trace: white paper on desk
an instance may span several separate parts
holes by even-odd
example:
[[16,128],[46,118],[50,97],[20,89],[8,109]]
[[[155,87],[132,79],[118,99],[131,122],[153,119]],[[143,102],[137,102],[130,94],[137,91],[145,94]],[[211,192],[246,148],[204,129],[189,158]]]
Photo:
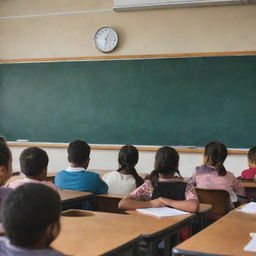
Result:
[[161,218],[162,217],[178,216],[187,214],[191,214],[188,212],[187,212],[179,210],[173,208],[165,207],[159,207],[155,208],[143,208],[137,209],[135,210],[141,213],[147,214]]
[[245,246],[243,250],[246,251],[256,252],[256,237],[255,237],[251,239],[249,243]]
[[256,214],[256,204],[255,202],[251,202],[243,206],[239,209],[236,211],[240,211],[242,212]]

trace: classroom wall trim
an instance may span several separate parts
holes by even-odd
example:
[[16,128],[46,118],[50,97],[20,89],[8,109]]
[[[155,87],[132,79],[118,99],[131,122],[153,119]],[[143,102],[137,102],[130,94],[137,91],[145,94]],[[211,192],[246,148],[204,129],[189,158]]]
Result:
[[42,58],[20,59],[0,59],[0,64],[17,63],[34,63],[47,62],[80,61],[86,61],[109,60],[117,60],[140,59],[148,59],[171,58],[175,58],[198,57],[205,57],[228,56],[239,56],[256,55],[256,51],[235,51],[231,52],[216,52],[194,53],[188,53],[166,54],[157,54],[135,55],[122,55],[116,56],[118,55],[108,56],[94,56],[74,57],[70,57],[48,58]]
[[111,9],[99,9],[97,10],[89,10],[77,11],[59,12],[46,13],[40,14],[31,14],[27,15],[11,16],[1,16],[0,19],[11,19],[28,18],[45,17],[53,16],[66,15],[84,14],[93,13],[98,13],[114,11]]
[[[69,143],[52,143],[32,142],[27,142],[23,143],[19,142],[8,142],[8,146],[15,147],[32,147],[37,146],[35,147],[55,148],[68,148]],[[104,150],[120,150],[120,148],[124,145],[102,145],[90,144],[91,149]],[[193,147],[187,147],[183,146],[185,147],[175,147],[175,148],[178,152],[189,153],[203,153],[204,149],[203,148]],[[161,147],[159,146],[137,146],[136,144],[136,148],[141,151],[156,151]],[[246,149],[229,149],[228,152],[230,154],[247,154],[248,150]]]

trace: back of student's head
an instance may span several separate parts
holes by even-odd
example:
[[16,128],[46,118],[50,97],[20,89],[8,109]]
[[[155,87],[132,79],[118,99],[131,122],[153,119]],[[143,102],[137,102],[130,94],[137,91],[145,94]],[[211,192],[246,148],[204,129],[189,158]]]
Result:
[[[53,224],[58,225],[58,223],[61,211],[61,203],[59,195],[51,188],[45,185],[41,184],[27,183],[27,184],[20,186],[8,195],[3,204],[2,211],[2,215],[3,225],[7,236],[13,245],[24,247],[31,247],[39,241],[49,225]],[[55,237],[49,237],[49,242],[50,244]],[[58,231],[55,235],[57,236]]]
[[6,140],[4,136],[0,135],[0,143],[6,144],[7,146]]
[[252,146],[248,152],[248,159],[251,163],[256,164],[256,146],[253,146],[253,148]]
[[77,164],[82,164],[88,160],[89,159],[90,151],[90,147],[85,141],[79,140],[75,140],[69,144],[67,152],[68,152],[68,158],[69,162]]
[[4,143],[0,142],[0,166],[3,166],[7,168],[10,160],[11,158],[11,153],[6,143]]
[[131,174],[134,178],[136,182],[136,186],[138,187],[139,186],[143,183],[143,179],[139,176],[135,168],[139,158],[139,154],[137,148],[131,145],[125,145],[120,149],[118,157],[119,167],[118,171],[124,170]]
[[27,176],[32,177],[36,177],[40,175],[46,168],[47,170],[48,163],[49,161],[47,153],[42,149],[37,147],[31,147],[26,149],[21,153],[20,158],[20,163],[21,171]]
[[212,163],[213,166],[218,170],[219,176],[225,176],[227,172],[224,166],[225,165],[223,165],[228,153],[227,148],[223,143],[215,141],[206,144],[204,152],[204,155],[207,156]]
[[165,146],[161,148],[156,152],[155,160],[155,164],[154,167],[155,167],[154,171],[151,172],[150,178],[153,184],[155,184],[156,183],[159,176],[159,174],[169,174],[172,176],[174,176],[176,172],[181,178],[178,168],[179,160],[179,155],[177,151],[173,148],[168,146]]
[[4,184],[10,177],[12,172],[12,168],[11,163],[12,157],[11,152],[8,147],[6,143],[1,143],[0,141],[0,169],[1,167],[0,174],[0,186]]

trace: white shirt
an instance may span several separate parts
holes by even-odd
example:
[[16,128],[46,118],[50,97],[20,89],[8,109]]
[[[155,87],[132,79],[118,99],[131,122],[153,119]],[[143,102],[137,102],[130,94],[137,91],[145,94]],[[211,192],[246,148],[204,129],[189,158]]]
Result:
[[131,193],[135,188],[136,190],[136,183],[134,178],[133,175],[127,174],[121,174],[121,173],[117,171],[113,171],[105,174],[102,179],[107,183],[108,187],[108,193],[123,195],[127,195]]

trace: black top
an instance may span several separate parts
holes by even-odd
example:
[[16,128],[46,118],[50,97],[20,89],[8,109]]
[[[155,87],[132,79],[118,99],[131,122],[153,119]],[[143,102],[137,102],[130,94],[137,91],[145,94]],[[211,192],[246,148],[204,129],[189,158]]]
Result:
[[163,197],[175,200],[185,200],[185,193],[187,184],[184,182],[158,182],[156,185],[156,186],[153,191],[151,199],[156,199],[160,197]]

